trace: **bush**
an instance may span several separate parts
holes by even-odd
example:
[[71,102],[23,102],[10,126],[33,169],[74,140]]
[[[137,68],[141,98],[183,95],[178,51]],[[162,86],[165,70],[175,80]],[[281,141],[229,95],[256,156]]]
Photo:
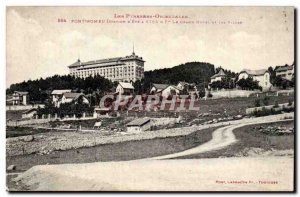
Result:
[[263,98],[263,103],[265,106],[269,105],[269,102],[270,98],[266,96],[266,97]]
[[283,107],[282,111],[289,113],[289,112],[293,112],[294,111],[294,107],[287,107],[289,108]]
[[258,111],[256,111],[252,114],[257,117],[264,116],[272,115],[276,114],[280,114],[282,112],[280,111],[275,111],[272,107],[271,109],[267,109],[264,107],[263,106],[262,110]]
[[261,106],[260,103],[260,99],[256,99],[255,102],[255,107],[260,107]]
[[279,106],[278,101],[275,101],[275,103],[274,108],[278,108]]
[[291,99],[289,99],[288,104],[288,106],[291,106],[293,102],[293,100]]

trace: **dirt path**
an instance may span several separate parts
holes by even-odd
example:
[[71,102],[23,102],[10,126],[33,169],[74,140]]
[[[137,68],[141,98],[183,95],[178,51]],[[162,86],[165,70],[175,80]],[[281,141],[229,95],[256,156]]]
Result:
[[281,121],[285,121],[287,120],[283,120],[276,118],[278,117],[274,117],[274,119],[263,119],[259,120],[257,119],[253,119],[249,122],[250,118],[247,123],[241,123],[233,125],[226,126],[218,129],[214,131],[212,135],[212,139],[208,142],[191,149],[190,149],[180,152],[172,154],[166,155],[151,158],[147,158],[152,160],[169,159],[184,156],[203,153],[205,152],[217,150],[221,149],[234,143],[237,142],[237,141],[234,134],[233,135],[233,130],[244,126],[249,125],[264,123],[277,122]]

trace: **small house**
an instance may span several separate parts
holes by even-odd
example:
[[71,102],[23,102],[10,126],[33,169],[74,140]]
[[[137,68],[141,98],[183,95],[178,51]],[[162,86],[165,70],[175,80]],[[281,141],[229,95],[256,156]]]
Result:
[[275,69],[276,76],[280,76],[282,78],[287,80],[292,81],[292,79],[294,76],[294,65],[286,65],[284,66],[280,66]]
[[169,86],[169,84],[159,84],[153,83],[151,88],[150,90],[150,94],[156,94],[154,95],[158,94],[161,94],[162,90],[163,90]]
[[60,105],[58,104],[61,100],[64,93],[70,93],[71,91],[71,89],[64,89],[60,90],[54,90],[51,92],[52,98],[52,103],[56,106]]
[[268,70],[267,69],[253,70],[245,69],[240,72],[238,78],[238,82],[241,79],[247,79],[249,77],[253,78],[254,81],[258,81],[258,85],[262,87],[263,90],[269,90],[272,85],[270,82],[270,74]]
[[61,100],[62,105],[64,103],[69,103],[74,102],[76,104],[80,103],[81,104],[89,104],[89,102],[85,95],[82,93],[76,93],[66,92],[68,93],[64,93]]
[[116,89],[116,93],[118,93],[120,95],[130,95],[134,93],[134,88],[132,84],[127,82],[119,82],[119,83]]
[[175,95],[179,95],[180,93],[180,88],[179,90],[176,86],[170,85],[168,87],[162,90],[162,94],[160,94],[164,97],[167,97]]
[[180,81],[177,85],[176,87],[182,92],[180,93],[184,93],[184,92],[191,96],[194,95],[200,96],[199,95],[199,93],[197,87],[195,83],[189,83]]
[[223,80],[226,76],[226,74],[225,74],[223,69],[222,68],[217,72],[219,73],[217,73],[211,77],[211,83],[218,81],[222,81],[222,78]]
[[15,105],[27,105],[29,101],[29,96],[28,92],[20,91],[15,91],[12,96],[12,104]]
[[132,121],[126,125],[127,127],[127,132],[132,133],[138,133],[143,131],[150,130],[152,123],[151,124],[151,119],[147,118],[140,118],[136,119]]

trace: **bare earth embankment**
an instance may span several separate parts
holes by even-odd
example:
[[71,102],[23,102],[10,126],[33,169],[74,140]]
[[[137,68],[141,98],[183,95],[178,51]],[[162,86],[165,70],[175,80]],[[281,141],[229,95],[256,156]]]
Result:
[[71,164],[40,166],[35,166],[18,177],[19,185],[19,190],[46,191],[48,190],[55,191],[148,191],[293,191],[293,158],[279,157],[270,157],[268,158],[233,158],[190,160],[145,160],[121,162],[106,162],[83,164]]

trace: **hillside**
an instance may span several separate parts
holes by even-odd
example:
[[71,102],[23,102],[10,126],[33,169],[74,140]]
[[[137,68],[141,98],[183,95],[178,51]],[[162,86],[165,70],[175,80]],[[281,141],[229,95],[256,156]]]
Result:
[[149,81],[153,83],[159,83],[176,84],[180,81],[182,81],[199,84],[205,82],[209,82],[212,75],[214,75],[214,65],[210,64],[211,63],[195,62],[189,62],[184,64],[183,64],[170,68],[159,69],[145,72],[145,81]]

